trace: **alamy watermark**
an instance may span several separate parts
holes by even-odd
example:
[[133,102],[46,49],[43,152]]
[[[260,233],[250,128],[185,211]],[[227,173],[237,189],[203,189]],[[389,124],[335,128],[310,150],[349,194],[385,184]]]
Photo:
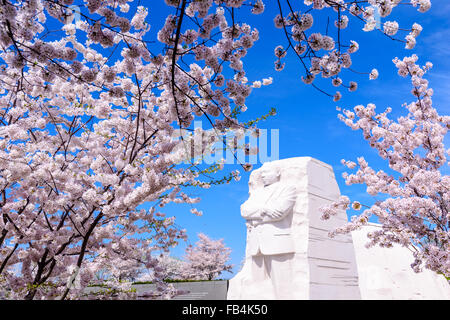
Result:
[[184,129],[175,130],[172,137],[177,143],[173,151],[183,158],[183,163],[199,163],[211,165],[216,163],[229,164],[242,164],[244,163],[253,165],[279,159],[279,129],[245,129],[241,128],[220,132],[214,128],[205,130],[202,127],[202,121],[195,121],[193,131],[184,130]]

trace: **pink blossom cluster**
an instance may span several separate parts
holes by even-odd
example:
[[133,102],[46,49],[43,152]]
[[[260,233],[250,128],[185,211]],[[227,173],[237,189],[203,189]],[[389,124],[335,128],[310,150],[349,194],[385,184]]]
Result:
[[[357,89],[357,82],[351,81],[345,85],[341,75],[344,70],[353,72],[351,55],[359,49],[358,43],[352,40],[348,43],[343,42],[344,30],[348,27],[350,19],[354,17],[355,23],[363,23],[363,30],[367,32],[377,30],[393,40],[400,29],[397,21],[386,21],[381,28],[377,27],[376,15],[378,14],[382,17],[388,17],[399,4],[407,4],[418,8],[418,12],[427,12],[431,6],[431,0],[412,0],[404,2],[397,0],[371,0],[365,1],[347,0],[304,0],[303,5],[289,0],[277,0],[279,13],[274,19],[274,24],[276,28],[284,29],[284,33],[287,43],[286,49],[279,45],[275,50],[275,70],[279,71],[283,70],[285,63],[281,61],[286,55],[287,51],[291,49],[300,61],[304,71],[302,81],[307,84],[311,84],[318,89],[332,97],[334,101],[340,100],[342,96],[340,90],[332,95],[317,87],[314,83],[317,76],[329,79],[334,87],[343,87],[352,92]],[[317,9],[321,11],[328,8],[333,9],[335,18],[334,23],[334,29],[327,27],[324,34],[321,22],[319,31],[314,28],[314,17],[319,15]],[[414,48],[417,38],[423,29],[418,23],[414,23],[404,39],[394,39],[404,43],[407,49]],[[377,78],[379,72],[375,69],[368,73],[372,80]]]
[[[417,273],[424,267],[449,277],[450,271],[450,177],[443,172],[449,164],[448,157],[450,150],[445,150],[444,139],[450,127],[450,116],[441,116],[432,105],[433,90],[424,76],[433,65],[428,62],[423,68],[416,64],[418,57],[414,55],[401,60],[397,58],[393,60],[401,77],[410,77],[413,88],[411,92],[416,100],[404,106],[408,113],[395,120],[389,119],[390,107],[378,114],[373,104],[355,106],[352,111],[344,109],[339,116],[340,120],[354,130],[361,130],[364,137],[368,142],[389,165],[389,171],[374,170],[363,157],[357,158],[357,163],[343,160],[343,164],[352,169],[357,168],[354,174],[343,173],[347,185],[364,184],[367,188],[367,193],[374,196],[381,196],[386,200],[378,200],[359,215],[353,216],[351,223],[334,231],[331,235],[349,232],[367,224],[370,217],[375,216],[381,224],[380,230],[369,233],[370,242],[368,246],[379,245],[383,247],[390,247],[395,243],[410,248],[413,252],[415,259],[411,266]],[[322,209],[324,219],[328,218],[338,210],[349,209],[351,201],[345,196],[342,200]],[[358,202],[353,202],[352,209],[359,210],[363,206]]]
[[[236,116],[247,110],[246,102],[253,89],[272,83],[272,78],[248,80],[243,60],[259,38],[259,31],[235,17],[238,9],[260,14],[266,9],[262,0],[165,0],[172,13],[163,18],[164,24],[153,38],[150,33],[149,10],[132,0],[1,0],[0,13],[0,287],[8,299],[65,299],[86,298],[85,288],[96,280],[96,274],[103,269],[109,270],[112,290],[105,292],[105,296],[116,298],[132,294],[125,270],[138,270],[143,267],[153,270],[161,297],[174,293],[162,280],[164,273],[154,255],[168,250],[186,237],[185,231],[176,226],[173,217],[166,217],[162,209],[169,203],[195,203],[199,200],[183,191],[186,186],[210,187],[214,181],[199,181],[204,172],[196,164],[180,165],[186,158],[187,140],[173,138],[176,130],[191,129],[194,119],[203,119],[210,124],[219,140],[227,130],[239,130],[246,127]],[[325,0],[305,0],[304,4],[312,13],[301,13],[289,7],[290,14],[277,16],[274,23],[287,34],[289,46],[276,49],[276,68],[281,71],[286,50],[292,48],[301,59],[310,61],[303,80],[310,84],[318,74],[331,79],[336,87],[344,85],[338,74],[352,65],[350,55],[359,49],[356,40],[346,46],[339,41],[339,32],[347,26],[346,12],[367,22],[369,28],[374,13],[359,1]],[[337,38],[314,30],[313,13],[323,8],[333,8],[337,13]],[[377,0],[384,16],[400,2]],[[429,0],[411,0],[411,4],[423,12],[429,9]],[[202,150],[210,150],[211,137],[205,134],[193,138],[202,137]],[[413,44],[421,29],[417,24],[410,32],[409,47]],[[236,170],[221,181],[238,180],[240,171]],[[386,35],[396,32],[396,24],[387,24]],[[80,19],[75,19],[72,4],[80,8]],[[357,82],[351,82],[348,90],[356,91]],[[369,77],[374,80],[379,74],[373,69]],[[149,210],[140,209],[143,203],[151,203]],[[333,99],[338,100],[342,94],[336,93]]]

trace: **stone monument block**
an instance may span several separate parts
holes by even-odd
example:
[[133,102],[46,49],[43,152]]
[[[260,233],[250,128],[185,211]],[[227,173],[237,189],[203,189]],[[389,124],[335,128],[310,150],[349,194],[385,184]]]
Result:
[[328,165],[310,157],[299,157],[269,162],[251,173],[249,184],[249,198],[241,207],[241,213],[247,224],[247,242],[245,263],[241,271],[229,282],[228,299],[360,299],[355,256],[351,235],[339,236],[331,240],[328,236],[328,232],[336,227],[341,226],[348,220],[344,211],[327,221],[322,221],[318,209],[338,199],[340,194],[332,168]]
[[250,300],[273,299],[444,299],[450,299],[450,285],[444,277],[426,269],[421,273],[414,273],[409,266],[413,260],[411,252],[405,247],[384,248],[376,247],[367,249],[364,245],[368,242],[367,233],[380,226],[373,224],[353,233],[329,238],[327,233],[346,224],[348,220],[346,212],[342,210],[328,220],[321,220],[319,208],[338,200],[340,192],[331,166],[310,157],[299,157],[264,163],[261,167],[251,173],[249,181],[249,198],[241,205],[241,215],[246,220],[247,230],[247,241],[245,262],[241,271],[229,281],[227,299],[246,299]]

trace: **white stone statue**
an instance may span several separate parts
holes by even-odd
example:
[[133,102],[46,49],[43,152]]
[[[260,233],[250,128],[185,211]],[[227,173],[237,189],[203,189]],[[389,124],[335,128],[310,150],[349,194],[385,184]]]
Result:
[[412,260],[412,256],[408,249],[398,246],[391,248],[364,248],[367,241],[367,232],[378,226],[374,224],[352,234],[340,235],[333,238],[328,238],[328,232],[347,223],[348,219],[345,211],[340,211],[329,220],[321,220],[319,208],[337,200],[340,194],[331,166],[310,157],[299,157],[269,162],[251,173],[249,183],[249,199],[241,205],[241,214],[247,223],[247,242],[245,262],[242,269],[229,283],[227,298],[255,300],[268,299],[450,299],[450,286],[444,278],[428,270],[418,274],[414,273],[409,266]]

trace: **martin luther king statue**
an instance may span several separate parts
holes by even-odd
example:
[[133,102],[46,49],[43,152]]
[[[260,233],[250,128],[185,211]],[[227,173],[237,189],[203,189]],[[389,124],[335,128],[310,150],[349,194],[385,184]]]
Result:
[[357,283],[357,274],[351,236],[342,236],[338,241],[329,239],[328,232],[335,227],[343,225],[347,220],[345,211],[325,223],[320,218],[319,208],[339,198],[339,191],[332,168],[328,165],[310,157],[300,157],[280,160],[266,163],[251,173],[249,181],[249,198],[241,206],[241,215],[246,220],[247,234],[246,257],[241,271],[229,282],[228,299],[310,299],[325,298],[360,299]]

